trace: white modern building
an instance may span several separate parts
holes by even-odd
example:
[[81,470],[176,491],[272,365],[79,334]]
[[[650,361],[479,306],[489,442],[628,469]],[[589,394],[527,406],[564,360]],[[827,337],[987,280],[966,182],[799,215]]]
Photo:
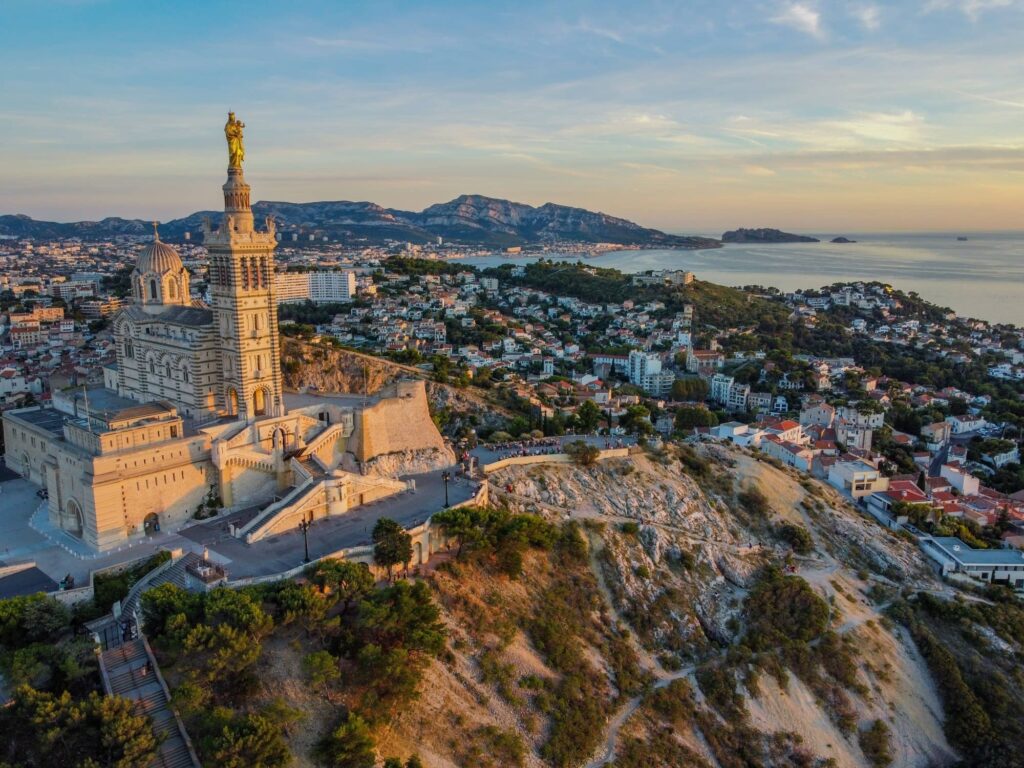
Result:
[[278,304],[311,301],[315,303],[338,303],[352,301],[357,293],[355,272],[349,270],[335,271],[285,272],[275,274],[275,293]]
[[961,573],[976,579],[987,582],[1007,583],[1014,588],[1024,587],[1024,552],[1014,549],[974,549],[956,537],[930,537],[922,540],[921,544],[925,553],[938,563],[942,575]]

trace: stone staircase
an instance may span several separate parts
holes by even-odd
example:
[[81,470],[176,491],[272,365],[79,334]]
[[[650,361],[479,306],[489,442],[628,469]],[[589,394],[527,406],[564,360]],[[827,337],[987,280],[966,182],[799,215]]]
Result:
[[148,590],[166,583],[173,583],[183,589],[187,589],[187,577],[186,570],[189,565],[194,565],[204,561],[201,556],[193,552],[188,552],[171,564],[164,570],[152,572],[135,584],[129,592],[122,604],[121,613],[122,618],[137,624],[139,619],[138,613],[142,594]]
[[137,712],[148,715],[151,719],[160,744],[156,758],[150,763],[149,768],[202,768],[179,718],[171,708],[169,693],[145,639],[140,637],[126,642],[117,647],[102,652],[99,657],[101,674],[107,695],[118,695],[132,701]]
[[312,455],[301,458],[296,459],[309,474],[311,478],[316,479],[324,477],[327,474],[318,461],[314,459]]
[[202,557],[190,551],[174,561],[170,561],[150,572],[132,587],[122,602],[120,619],[116,619],[110,614],[85,625],[98,638],[102,650],[115,649],[125,642],[124,635],[125,631],[124,622],[128,624],[129,633],[137,638],[141,629],[139,611],[142,594],[147,590],[165,583],[174,583],[186,590],[186,568],[191,564],[202,562]]

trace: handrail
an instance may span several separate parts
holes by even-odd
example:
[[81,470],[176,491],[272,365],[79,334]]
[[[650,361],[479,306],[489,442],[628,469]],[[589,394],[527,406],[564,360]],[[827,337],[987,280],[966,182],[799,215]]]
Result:
[[[312,559],[310,563],[300,565],[282,572],[242,578],[226,581],[224,585],[231,588],[238,588],[288,579],[299,575],[311,565],[325,560],[334,559],[372,558],[373,550],[373,544],[367,544],[345,548],[328,553]],[[489,484],[485,479],[475,495],[465,501],[453,504],[451,508],[484,504],[489,492]],[[409,534],[415,536],[434,529],[431,515],[422,524],[406,530]]]
[[294,474],[298,476],[302,476],[302,484],[309,480],[313,477],[307,468],[299,461],[294,456],[289,460],[289,464]]
[[126,606],[134,604],[130,620],[137,624],[137,609],[140,595],[155,578],[173,568],[185,555],[184,553],[176,558],[173,555],[169,560],[147,573],[129,589],[129,591],[121,602],[122,609]]
[[274,514],[295,501],[322,482],[324,478],[311,478],[295,487],[281,499],[268,506],[243,526],[236,530],[236,536],[240,538],[250,532],[269,516]]
[[320,448],[329,437],[333,437],[336,433],[341,432],[344,425],[340,422],[336,422],[328,426],[325,430],[315,437],[307,445],[305,451],[305,455],[311,455]]

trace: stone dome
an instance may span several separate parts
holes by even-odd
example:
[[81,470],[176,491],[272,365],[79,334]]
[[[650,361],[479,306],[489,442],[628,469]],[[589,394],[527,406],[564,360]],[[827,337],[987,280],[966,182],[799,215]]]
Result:
[[136,268],[140,274],[154,273],[159,274],[176,273],[183,269],[183,264],[179,255],[173,247],[156,239],[142,250],[139,255]]

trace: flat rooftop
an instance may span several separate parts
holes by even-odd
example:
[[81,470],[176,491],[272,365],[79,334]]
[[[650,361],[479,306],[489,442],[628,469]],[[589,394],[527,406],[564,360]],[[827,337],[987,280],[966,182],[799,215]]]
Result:
[[39,592],[49,592],[57,590],[59,584],[38,568],[34,567],[0,578],[0,600],[18,596],[29,595]]
[[50,432],[55,437],[63,437],[63,425],[67,414],[48,407],[44,407],[36,410],[13,412],[7,412],[5,416],[15,418]]
[[956,537],[933,537],[931,543],[936,546],[946,555],[964,565],[994,566],[999,565],[1017,565],[1024,566],[1024,552],[1014,549],[974,549]]

